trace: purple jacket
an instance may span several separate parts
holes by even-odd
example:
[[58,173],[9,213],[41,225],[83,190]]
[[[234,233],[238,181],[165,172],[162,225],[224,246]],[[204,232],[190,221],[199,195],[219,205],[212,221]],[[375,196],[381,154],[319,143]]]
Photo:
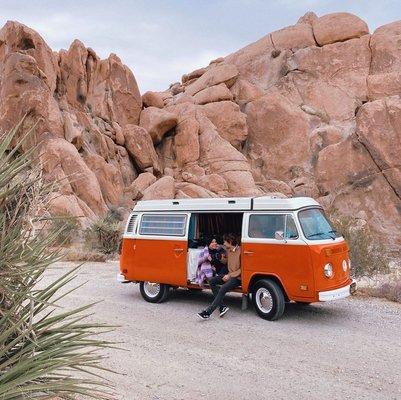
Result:
[[197,268],[195,281],[199,286],[203,287],[204,285],[204,281],[213,277],[213,270],[210,261],[208,260],[209,254],[209,250],[207,246],[206,246],[199,255],[198,262],[198,268]]

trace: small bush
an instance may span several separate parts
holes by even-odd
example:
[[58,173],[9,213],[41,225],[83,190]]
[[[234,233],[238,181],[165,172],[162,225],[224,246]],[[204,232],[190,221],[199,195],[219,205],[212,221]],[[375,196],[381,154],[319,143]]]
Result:
[[351,270],[352,276],[356,278],[363,277],[370,277],[379,274],[384,274],[389,272],[390,254],[383,244],[379,243],[373,236],[367,224],[362,224],[361,221],[353,218],[333,215],[331,219],[336,228],[345,238],[350,248]]
[[52,230],[58,233],[56,240],[56,244],[61,245],[69,245],[76,237],[79,232],[80,226],[76,219],[67,216],[63,217],[56,218],[52,221],[51,226]]
[[98,218],[86,231],[86,244],[91,248],[96,249],[105,254],[111,254],[117,252],[120,240],[121,234],[120,224],[119,220],[115,218],[113,212],[109,212],[103,217]]

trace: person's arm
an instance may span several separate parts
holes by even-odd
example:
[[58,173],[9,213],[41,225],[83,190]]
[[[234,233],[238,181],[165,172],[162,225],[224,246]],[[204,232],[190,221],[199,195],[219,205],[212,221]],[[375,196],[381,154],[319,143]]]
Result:
[[232,272],[231,271],[228,275],[231,277],[229,278],[236,278],[240,276],[241,274],[241,268],[239,267],[240,268],[236,270]]
[[204,249],[200,254],[199,256],[198,263],[198,267],[208,260],[209,254],[208,250]]

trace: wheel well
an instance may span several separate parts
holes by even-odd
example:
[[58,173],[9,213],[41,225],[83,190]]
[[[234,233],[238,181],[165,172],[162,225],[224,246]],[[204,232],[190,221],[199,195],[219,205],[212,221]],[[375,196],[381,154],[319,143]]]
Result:
[[285,301],[288,302],[289,300],[284,287],[281,282],[277,277],[273,275],[268,275],[258,274],[253,276],[252,277],[249,286],[248,292],[252,292],[253,291],[253,287],[257,282],[258,281],[262,279],[269,279],[273,281],[278,284],[282,291],[285,298]]

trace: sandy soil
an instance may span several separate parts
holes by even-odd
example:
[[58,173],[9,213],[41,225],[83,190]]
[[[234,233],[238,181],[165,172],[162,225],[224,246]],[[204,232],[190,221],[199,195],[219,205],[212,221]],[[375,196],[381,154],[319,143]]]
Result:
[[[207,322],[198,320],[195,314],[211,300],[210,292],[195,293],[182,290],[175,291],[168,302],[156,305],[145,302],[140,295],[138,285],[116,283],[117,262],[85,264],[74,284],[89,282],[63,301],[66,307],[102,300],[101,304],[96,305],[94,318],[98,321],[121,326],[112,334],[108,334],[109,339],[121,341],[128,351],[109,351],[106,365],[120,373],[109,377],[115,384],[118,399],[272,399],[401,399],[401,305],[375,299],[352,298],[330,303],[307,306],[288,304],[283,318],[275,322],[264,321],[251,309],[241,312],[241,298],[237,295],[230,295],[226,302],[231,311],[221,320],[217,315]],[[75,263],[58,263],[47,274],[45,279],[53,279]]]

